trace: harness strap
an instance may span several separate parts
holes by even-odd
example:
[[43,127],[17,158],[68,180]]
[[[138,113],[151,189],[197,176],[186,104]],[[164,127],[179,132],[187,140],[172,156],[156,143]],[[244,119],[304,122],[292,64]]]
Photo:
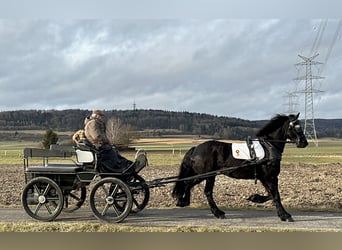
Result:
[[246,143],[248,147],[250,154],[251,159],[252,161],[256,160],[257,156],[256,155],[255,149],[253,143],[253,141],[249,135],[246,140]]
[[268,155],[269,160],[281,160],[282,158],[282,154],[279,150],[278,148],[277,148],[268,141],[263,139],[262,144],[269,153],[269,157]]
[[264,162],[280,161],[282,158],[282,154],[269,140],[259,139],[258,140],[261,144],[265,151],[266,153],[267,151],[268,155],[265,159],[258,161],[256,159],[255,149],[254,149],[252,141],[249,136],[247,139],[247,144],[250,151],[251,157],[253,162],[256,163],[254,169],[255,184],[257,184],[257,166]]

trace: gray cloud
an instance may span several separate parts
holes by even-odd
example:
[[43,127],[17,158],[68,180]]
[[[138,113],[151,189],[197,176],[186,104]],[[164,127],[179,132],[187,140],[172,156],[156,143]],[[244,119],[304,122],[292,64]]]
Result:
[[[206,113],[250,119],[266,119],[277,113],[286,111],[286,92],[302,88],[303,83],[295,84],[293,80],[298,75],[294,64],[300,62],[299,53],[308,57],[321,20],[273,19],[222,19],[202,20],[180,19],[108,19],[83,19],[62,21],[54,20],[10,20],[0,20],[0,110],[7,110],[36,108],[41,109],[55,109],[74,108],[131,109],[134,101],[138,108],[174,110]],[[341,95],[342,90],[338,84],[342,74],[341,63],[342,56],[341,35],[339,35],[322,74],[327,77],[319,83],[324,92],[317,97],[316,113],[322,118],[341,118],[342,103],[336,101]],[[339,20],[329,20],[319,48],[320,55],[317,59],[321,61],[325,60]],[[302,100],[298,108],[303,114],[304,104]]]

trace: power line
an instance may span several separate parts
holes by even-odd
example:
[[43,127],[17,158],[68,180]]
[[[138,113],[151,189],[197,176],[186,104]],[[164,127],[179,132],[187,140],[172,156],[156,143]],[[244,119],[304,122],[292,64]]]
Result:
[[337,23],[337,28],[335,32],[334,36],[330,45],[328,49],[327,55],[326,55],[324,63],[319,73],[321,73],[323,71],[324,67],[327,63],[328,60],[330,56],[337,39],[339,34],[339,32],[342,26],[342,20],[339,20],[338,25]]
[[310,53],[311,56],[318,53],[318,49],[320,46],[327,23],[327,20],[321,20],[321,22],[318,31],[317,35],[312,46]]
[[[298,55],[303,61],[294,65],[305,68],[305,73],[293,80],[305,81],[305,85],[304,89],[293,92],[296,93],[303,93],[305,97],[305,119],[304,132],[306,136],[310,139],[312,139],[316,146],[318,146],[317,136],[315,127],[314,104],[314,94],[324,92],[320,90],[313,87],[313,81],[323,79],[320,75],[330,56],[337,39],[342,26],[342,20],[339,20],[335,33],[329,47],[328,48],[324,63],[318,62],[313,60],[320,54],[317,53],[321,43],[327,24],[327,20],[321,20],[316,37],[311,48],[310,57],[305,57],[301,55]],[[318,75],[313,75],[312,70],[312,66],[319,66],[317,69]],[[292,110],[292,102],[291,98],[294,98],[289,95],[289,110]]]

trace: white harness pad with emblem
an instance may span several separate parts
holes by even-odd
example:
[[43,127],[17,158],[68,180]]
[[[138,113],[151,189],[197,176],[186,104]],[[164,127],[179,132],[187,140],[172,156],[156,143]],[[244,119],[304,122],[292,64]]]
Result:
[[[237,159],[248,160],[252,160],[249,148],[248,147],[247,143],[232,143],[232,151],[233,157]],[[264,158],[265,157],[265,153],[264,149],[260,143],[259,141],[253,141],[251,147],[253,147],[255,151],[256,155],[256,160],[260,160]]]

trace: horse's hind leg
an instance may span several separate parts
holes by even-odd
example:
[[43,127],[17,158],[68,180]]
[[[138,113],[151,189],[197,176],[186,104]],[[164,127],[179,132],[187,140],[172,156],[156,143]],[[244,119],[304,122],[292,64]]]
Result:
[[[194,185],[198,184],[201,180],[190,180],[186,180],[188,181],[180,180],[182,181],[177,181],[174,187],[173,191],[172,196],[177,199],[177,202],[176,206],[182,207],[189,206],[190,202],[191,190]],[[192,169],[183,163],[181,166],[181,170],[179,175],[179,179],[188,178],[194,175],[194,173]]]
[[267,191],[272,197],[272,198],[277,210],[277,213],[281,221],[286,221],[293,222],[292,216],[286,211],[281,202],[281,200],[278,188],[278,179],[279,178],[275,177],[271,179],[273,180],[267,180],[269,181],[263,180],[261,180],[262,183]]
[[177,177],[181,180],[176,181],[175,185],[173,189],[172,196],[177,199],[177,206],[184,207],[184,206],[188,206],[190,203],[190,193],[189,193],[191,189],[194,184],[191,184],[192,182],[182,180],[180,179],[188,178],[194,175],[195,175],[195,173],[192,168],[192,165],[191,156],[196,147],[192,147],[191,149],[187,151],[180,166],[179,176]]
[[225,218],[225,213],[217,207],[217,206],[213,198],[213,190],[216,176],[213,176],[206,179],[206,183],[205,187],[204,192],[207,198],[211,210],[215,217],[223,219]]
[[200,183],[203,179],[198,179],[190,181],[185,181],[184,183],[185,187],[184,189],[184,193],[183,197],[179,197],[176,206],[183,207],[188,206],[190,205],[191,197],[191,191],[194,186]]

